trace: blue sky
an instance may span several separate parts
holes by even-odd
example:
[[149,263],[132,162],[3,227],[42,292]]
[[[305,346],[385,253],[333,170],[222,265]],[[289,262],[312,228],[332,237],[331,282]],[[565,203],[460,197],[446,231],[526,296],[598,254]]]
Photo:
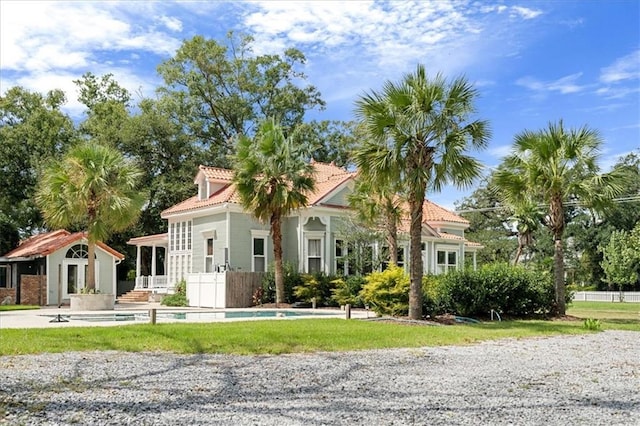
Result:
[[[136,96],[152,96],[159,81],[155,69],[160,62],[171,57],[183,41],[198,34],[221,41],[229,29],[255,36],[255,53],[281,53],[286,47],[297,47],[306,55],[308,82],[318,87],[328,105],[325,111],[308,115],[314,119],[352,120],[354,100],[366,91],[379,89],[386,80],[397,80],[423,62],[431,75],[441,72],[449,78],[465,75],[480,91],[477,116],[490,122],[493,133],[488,150],[475,154],[488,168],[497,165],[508,152],[514,135],[525,129],[534,130],[545,128],[550,121],[564,120],[571,127],[586,125],[600,131],[604,141],[601,165],[606,170],[620,156],[640,148],[640,2],[636,0],[582,1],[492,1],[294,2],[253,2],[89,1],[57,2],[0,0],[0,94],[16,84],[41,93],[58,87],[68,94],[67,112],[78,118],[82,112],[73,81],[89,70],[98,75],[110,73]],[[452,209],[454,202],[470,192],[447,188],[440,194],[427,194],[430,199]]]

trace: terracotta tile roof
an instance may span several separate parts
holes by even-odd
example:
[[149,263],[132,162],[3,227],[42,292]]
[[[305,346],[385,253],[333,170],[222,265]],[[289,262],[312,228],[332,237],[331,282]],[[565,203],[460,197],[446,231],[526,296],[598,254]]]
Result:
[[423,205],[423,222],[451,222],[463,224],[469,224],[469,221],[454,213],[426,199]]
[[199,170],[203,172],[204,176],[210,181],[221,182],[231,182],[233,178],[233,170],[219,168],[200,165]]
[[[82,232],[71,233],[65,230],[57,230],[35,235],[21,242],[19,246],[5,255],[4,257],[9,258],[42,257],[46,256],[62,248],[86,237],[86,233]],[[124,255],[101,242],[97,242],[98,246],[113,256],[121,260],[124,259]]]
[[[233,174],[232,170],[215,168],[204,166],[200,166],[199,170],[203,172],[208,179],[218,182],[224,181],[229,183],[205,200],[201,200],[196,196],[190,198],[167,209],[162,212],[160,216],[164,217],[171,214],[196,210],[201,208],[228,203],[240,204],[241,200],[232,182]],[[308,197],[309,205],[315,205],[320,202],[336,188],[346,181],[354,177],[356,173],[348,171],[344,169],[331,164],[316,162],[312,162],[314,169],[314,176],[316,180],[316,188]]]

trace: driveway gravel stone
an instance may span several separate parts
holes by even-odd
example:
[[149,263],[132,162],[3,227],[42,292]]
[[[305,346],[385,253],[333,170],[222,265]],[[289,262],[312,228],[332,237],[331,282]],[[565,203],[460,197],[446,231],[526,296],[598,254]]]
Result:
[[214,424],[247,425],[640,425],[640,332],[606,331],[587,335],[528,339],[509,339],[462,346],[269,356],[183,355],[164,353],[83,352],[0,357],[0,424],[21,425],[206,425]]

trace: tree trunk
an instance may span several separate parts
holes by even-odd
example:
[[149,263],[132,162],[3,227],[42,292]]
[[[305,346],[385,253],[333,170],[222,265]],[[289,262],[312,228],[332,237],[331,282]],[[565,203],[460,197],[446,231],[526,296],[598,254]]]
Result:
[[564,264],[563,243],[562,239],[564,228],[564,208],[561,196],[555,195],[551,197],[550,210],[550,224],[554,239],[554,275],[555,297],[557,315],[565,315],[566,311],[565,296],[564,269]]
[[90,240],[88,240],[88,260],[87,277],[85,277],[86,281],[86,290],[90,293],[92,289],[95,293],[96,282],[95,281],[95,248],[96,244]]
[[389,249],[389,263],[396,265],[398,264],[398,255],[397,232],[397,224],[394,215],[391,213],[386,214],[387,242]]
[[523,246],[519,238],[519,241],[513,264],[515,266],[518,264],[520,256],[521,256],[523,250]]
[[423,207],[425,187],[412,192],[409,198],[409,204],[411,220],[410,227],[410,281],[409,304],[409,318],[416,320],[422,319],[422,279],[423,271],[421,243],[422,220],[423,216],[422,207]]
[[563,243],[561,237],[554,240],[554,272],[555,294],[556,295],[555,299],[557,307],[557,314],[562,316],[566,314],[565,294],[564,271],[564,266]]
[[273,215],[271,218],[271,232],[274,246],[275,274],[276,298],[276,307],[280,304],[284,303],[285,295],[283,268],[283,262],[282,258],[283,254],[282,245],[281,220],[280,215]]

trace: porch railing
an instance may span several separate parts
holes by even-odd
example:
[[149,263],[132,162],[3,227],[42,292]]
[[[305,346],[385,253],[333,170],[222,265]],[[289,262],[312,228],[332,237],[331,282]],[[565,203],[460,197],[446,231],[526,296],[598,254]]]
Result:
[[135,289],[155,291],[154,292],[166,293],[167,289],[167,276],[142,276],[136,277]]

